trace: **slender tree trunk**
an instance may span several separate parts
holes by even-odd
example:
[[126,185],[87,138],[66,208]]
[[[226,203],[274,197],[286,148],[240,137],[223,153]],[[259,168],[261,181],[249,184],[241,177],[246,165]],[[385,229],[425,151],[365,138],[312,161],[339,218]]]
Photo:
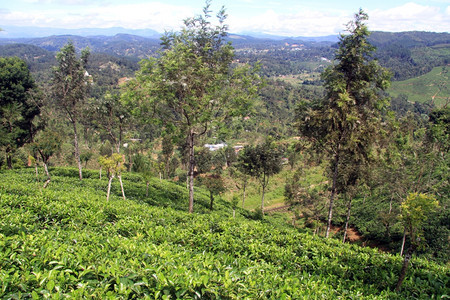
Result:
[[195,165],[194,152],[194,133],[192,129],[191,129],[189,133],[189,138],[188,136],[189,142],[189,169],[188,173],[189,181],[189,213],[193,213],[194,195],[194,169]]
[[242,204],[242,208],[244,208],[245,199],[246,193],[246,188],[247,182],[245,181],[243,185],[243,195]]
[[47,179],[43,186],[44,190],[47,187],[51,180],[51,179],[48,169],[47,163],[45,160],[43,163],[44,166],[44,170],[47,177]]
[[406,230],[405,228],[403,236],[401,249],[400,256],[403,256],[404,248],[406,240]]
[[235,218],[236,209],[234,207],[233,210],[233,218]]
[[122,180],[120,172],[118,176],[117,176],[119,180],[121,188],[122,196],[123,196],[123,200],[126,200],[124,189]]
[[335,164],[333,177],[332,188],[330,198],[327,226],[326,231],[326,236],[324,237],[328,238],[330,233],[332,218],[332,214],[333,210],[334,200],[336,193],[336,187],[338,172],[339,158],[339,154],[336,154],[335,160]]
[[352,198],[351,196],[348,203],[348,205],[347,216],[345,226],[344,232],[343,243],[345,243],[346,242],[348,226],[351,212]]
[[409,264],[411,258],[413,253],[417,247],[413,242],[410,247],[408,249],[405,255],[401,271],[400,272],[399,278],[396,286],[395,291],[399,291],[402,284],[406,276],[406,274]]
[[146,197],[148,197],[149,187],[149,181],[147,181],[146,184]]
[[212,211],[213,210],[213,206],[214,198],[213,194],[210,190],[210,210]]
[[35,166],[35,170],[36,180],[39,181],[38,174],[38,165],[36,161]]
[[12,169],[12,155],[9,153],[6,154],[7,165],[8,169]]
[[82,164],[81,164],[79,148],[77,130],[75,121],[72,121],[73,128],[74,132],[74,141],[75,155],[75,159],[76,159],[79,171],[79,179],[82,180]]
[[112,179],[113,181],[113,176],[112,176],[110,177],[109,178],[107,192],[107,201],[109,201],[111,187]]
[[261,211],[263,215],[264,213],[264,208],[265,192],[265,187],[266,187],[264,183],[262,186],[262,191],[261,206]]

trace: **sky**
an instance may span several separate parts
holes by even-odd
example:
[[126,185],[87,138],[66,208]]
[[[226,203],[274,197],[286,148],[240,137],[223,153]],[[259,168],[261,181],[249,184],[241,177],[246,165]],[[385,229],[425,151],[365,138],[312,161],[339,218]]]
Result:
[[[450,32],[450,0],[343,0],[213,0],[211,8],[215,14],[223,5],[228,15],[227,22],[230,33],[245,33],[254,32],[285,36],[327,36],[345,32],[345,24],[352,20],[355,13],[361,8],[369,15],[368,28],[372,31],[384,31],[395,32],[416,30],[421,31]],[[0,0],[0,29],[9,26],[28,26],[62,28],[68,29],[121,27],[129,29],[152,29],[162,33],[166,30],[179,30],[184,19],[201,13],[205,0],[165,0],[161,1],[149,0]]]

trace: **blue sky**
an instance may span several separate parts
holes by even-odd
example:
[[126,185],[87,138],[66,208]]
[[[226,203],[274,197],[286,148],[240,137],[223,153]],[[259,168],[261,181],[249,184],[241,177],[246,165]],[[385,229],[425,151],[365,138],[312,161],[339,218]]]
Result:
[[[223,5],[226,9],[229,16],[227,22],[232,33],[255,32],[288,36],[320,36],[340,33],[345,30],[345,24],[352,19],[353,14],[361,7],[369,14],[369,30],[394,31],[393,32],[414,30],[444,32],[450,32],[450,0],[373,0],[369,1],[341,0],[213,0],[212,7],[215,12]],[[183,19],[200,13],[204,4],[204,0],[163,0],[159,1],[149,0],[0,0],[0,28],[6,28],[10,25],[64,28],[97,28],[120,27],[135,29],[151,28],[160,32],[180,29]]]

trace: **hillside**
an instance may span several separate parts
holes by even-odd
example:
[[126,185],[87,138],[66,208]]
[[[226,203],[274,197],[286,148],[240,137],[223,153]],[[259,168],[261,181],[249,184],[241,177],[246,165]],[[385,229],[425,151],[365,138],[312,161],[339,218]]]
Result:
[[425,299],[446,297],[448,292],[448,266],[439,266],[426,260],[414,259],[401,292],[392,292],[401,266],[401,257],[385,254],[373,249],[344,244],[336,240],[327,240],[301,232],[268,216],[262,221],[252,219],[253,215],[243,210],[233,219],[230,205],[219,200],[218,211],[210,212],[206,209],[207,196],[199,190],[195,214],[184,213],[187,195],[183,187],[153,179],[150,184],[149,197],[145,197],[146,184],[136,175],[125,174],[125,190],[129,199],[121,200],[117,182],[113,188],[113,198],[107,203],[105,199],[106,179],[100,180],[96,171],[85,172],[86,177],[81,183],[77,178],[75,169],[53,168],[52,182],[46,190],[40,190],[33,169],[2,171],[0,186],[0,298],[103,298],[208,299],[313,299],[399,299],[414,298]]
[[392,82],[390,89],[388,91],[392,97],[397,97],[400,95],[406,95],[409,101],[422,103],[427,102],[433,102],[437,107],[441,107],[450,101],[450,78],[447,66],[443,67],[436,67],[430,72],[424,75],[403,81]]

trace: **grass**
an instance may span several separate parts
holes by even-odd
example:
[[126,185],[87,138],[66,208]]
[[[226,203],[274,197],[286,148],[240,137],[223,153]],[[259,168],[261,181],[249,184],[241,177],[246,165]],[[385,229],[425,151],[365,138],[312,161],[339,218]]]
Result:
[[396,82],[392,82],[391,86],[388,90],[388,92],[392,97],[396,97],[402,94],[407,95],[409,101],[423,103],[431,100],[437,107],[441,107],[450,101],[450,88],[449,67],[445,66],[432,68],[433,70],[426,74],[421,76],[403,81]]

